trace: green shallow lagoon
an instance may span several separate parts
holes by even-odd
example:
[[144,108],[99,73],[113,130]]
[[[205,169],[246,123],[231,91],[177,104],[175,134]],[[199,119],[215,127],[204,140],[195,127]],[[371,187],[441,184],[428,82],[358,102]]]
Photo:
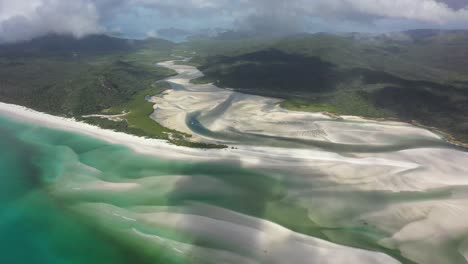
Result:
[[[200,164],[158,160],[152,157],[137,155],[126,147],[109,144],[93,138],[73,133],[55,130],[30,123],[25,123],[0,116],[0,182],[0,249],[0,263],[188,263],[199,262],[165,252],[165,248],[152,248],[124,232],[138,225],[128,225],[115,217],[107,219],[108,215],[102,214],[92,206],[97,205],[111,206],[117,211],[121,208],[141,207],[134,211],[145,210],[145,206],[173,207],[175,211],[183,211],[187,209],[183,206],[187,200],[196,200],[235,209],[248,213],[257,213],[264,209],[265,199],[269,198],[276,183],[272,178],[237,168],[237,164]],[[221,181],[231,182],[234,176],[239,176],[233,184],[243,188],[255,190],[255,197],[247,195],[239,203],[232,199],[219,199],[222,190],[209,192],[205,190],[197,191],[192,182],[187,180],[186,185],[166,183],[159,186],[151,181],[145,182],[147,187],[134,192],[116,193],[106,190],[97,190],[77,191],[81,186],[98,181],[117,183],[168,175],[189,175],[189,177],[205,177],[202,175],[217,175],[219,182],[208,181],[219,187],[223,185]],[[138,229],[189,244],[194,243],[210,246],[212,242],[202,241],[194,242],[197,238],[179,233],[175,230],[165,229],[154,230],[150,227],[141,224]],[[256,198],[256,202],[244,203],[246,199]],[[240,193],[232,195],[240,198]]]
[[120,246],[107,236],[80,221],[77,216],[68,210],[48,193],[47,182],[53,181],[60,171],[60,162],[66,162],[67,157],[45,160],[40,156],[47,153],[54,157],[53,151],[50,146],[64,139],[73,144],[73,138],[77,138],[76,143],[92,146],[98,146],[98,141],[75,135],[53,131],[30,124],[22,124],[0,117],[0,178],[0,263],[46,263],[50,264],[73,263],[132,263],[140,258],[127,249]]
[[[366,224],[358,223],[353,226],[347,223],[340,227],[328,228],[319,226],[309,218],[310,212],[295,199],[286,199],[288,189],[317,188],[324,184],[319,181],[313,186],[296,186],[291,174],[286,178],[274,172],[247,170],[234,161],[202,163],[160,160],[156,158],[137,154],[125,147],[106,143],[100,140],[78,134],[50,129],[30,123],[23,123],[0,116],[0,181],[0,249],[0,263],[197,263],[220,263],[219,252],[231,252],[228,257],[259,258],[251,250],[234,243],[229,237],[237,232],[223,234],[209,232],[213,223],[233,223],[243,228],[262,230],[262,219],[267,219],[294,231],[342,244],[384,252],[405,262],[398,252],[380,247],[377,242],[387,235]],[[338,198],[348,202],[381,200],[382,206],[396,199],[393,194],[348,192]],[[373,207],[363,202],[354,212],[345,212],[337,218],[350,216]],[[338,194],[318,191],[314,195],[321,199],[328,199],[333,202]],[[180,215],[197,220],[181,225],[172,225]],[[411,201],[419,197],[407,197]],[[321,211],[314,216],[320,218]],[[208,223],[199,224],[201,220]],[[337,225],[343,221],[336,220]]]

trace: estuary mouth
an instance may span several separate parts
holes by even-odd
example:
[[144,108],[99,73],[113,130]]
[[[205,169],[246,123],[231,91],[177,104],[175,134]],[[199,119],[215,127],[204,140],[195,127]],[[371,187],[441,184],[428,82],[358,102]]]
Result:
[[[1,177],[15,179],[5,190],[19,188],[15,195],[3,198],[0,214],[0,231],[12,230],[19,235],[13,244],[2,245],[9,250],[8,259],[28,259],[13,249],[30,247],[46,262],[57,263],[57,255],[63,255],[67,263],[102,263],[103,259],[124,263],[137,259],[140,263],[309,263],[310,259],[333,263],[462,263],[466,234],[464,220],[468,214],[468,206],[465,201],[468,186],[466,162],[468,154],[449,145],[438,136],[429,131],[399,122],[375,121],[352,117],[334,118],[321,113],[292,112],[280,108],[276,99],[239,94],[209,85],[198,86],[174,76],[184,89],[171,90],[150,99],[155,105],[154,119],[167,127],[189,133],[201,141],[229,144],[233,148],[204,150],[173,146],[164,141],[140,138],[37,112],[12,105],[0,104],[2,132],[0,144],[13,151],[2,158]],[[74,251],[64,240],[99,248],[99,253],[85,254],[86,246]],[[22,181],[33,169],[39,184],[29,185]],[[51,246],[47,254],[36,251],[45,238]],[[30,219],[32,231],[26,233],[24,219]],[[22,209],[11,216],[12,207]],[[189,71],[197,70],[185,65],[185,74]],[[442,228],[435,228],[436,223],[445,223]]]
[[167,80],[175,89],[158,97],[151,98],[156,110],[151,118],[173,129],[182,131],[192,134],[195,139],[206,142],[231,145],[265,146],[283,148],[299,148],[308,149],[312,148],[341,153],[372,153],[398,151],[415,148],[451,148],[450,144],[446,143],[438,136],[428,131],[404,123],[366,120],[354,117],[333,118],[323,113],[316,113],[294,112],[283,109],[278,106],[280,100],[271,98],[243,94],[219,88],[211,84],[196,85],[190,82],[194,76],[204,76],[196,67],[177,64],[173,62],[165,62],[157,65],[174,70],[180,74]]

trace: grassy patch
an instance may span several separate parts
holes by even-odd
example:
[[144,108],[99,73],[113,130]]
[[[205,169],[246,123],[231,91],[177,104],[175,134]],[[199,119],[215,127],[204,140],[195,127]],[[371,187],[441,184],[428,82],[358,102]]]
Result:
[[[189,142],[190,135],[167,129],[149,118],[153,110],[153,105],[145,100],[146,96],[157,94],[170,87],[166,84],[155,82],[177,74],[173,70],[154,66],[158,62],[173,59],[172,53],[175,45],[165,40],[149,39],[142,41],[131,41],[102,36],[91,37],[80,40],[59,36],[51,36],[22,45],[4,46],[0,47],[0,101],[27,106],[36,110],[62,116],[73,117],[104,128],[150,138],[165,139],[179,145],[202,148],[221,147],[225,146]],[[82,116],[100,113],[107,108],[109,114],[114,113],[129,112],[120,122],[98,117],[83,118]]]
[[203,84],[209,84],[214,83],[217,81],[209,77],[205,76],[204,76],[196,79],[191,80],[190,83],[198,85]]
[[312,112],[321,112],[338,113],[337,108],[332,105],[320,103],[316,103],[302,99],[290,99],[292,100],[288,100],[281,102],[280,106],[289,110],[295,111]]
[[143,49],[136,52],[129,53],[122,57],[126,60],[130,62],[134,62],[146,65],[152,67],[154,67],[156,63],[164,61],[172,60],[174,59],[169,52],[165,51],[160,51],[152,49]]
[[289,110],[295,111],[312,112],[326,112],[341,115],[353,115],[374,118],[392,117],[393,115],[391,112],[375,107],[371,99],[367,97],[365,93],[357,91],[339,91],[331,95],[320,97],[315,100],[309,100],[293,98],[282,102],[280,106]]
[[163,79],[173,75],[173,71],[136,61],[126,60],[125,57],[114,55],[104,55],[92,57],[71,59],[63,58],[5,58],[0,64],[0,77],[1,83],[0,100],[11,103],[27,106],[37,110],[58,115],[75,116],[97,113],[104,109],[119,105],[131,99],[134,94],[151,86],[155,81]]
[[127,102],[119,106],[110,108],[103,111],[104,114],[112,115],[116,114],[127,113],[126,115],[121,117],[123,121],[114,121],[98,117],[83,118],[84,121],[104,128],[148,138],[161,139],[167,140],[177,145],[199,148],[224,148],[227,146],[221,145],[209,144],[189,141],[190,135],[166,128],[149,117],[154,112],[153,104],[147,101],[147,97],[157,95],[170,88],[169,84],[165,82],[152,84],[152,87],[138,92]]
[[119,114],[124,112],[129,113],[123,117],[128,123],[130,127],[141,129],[147,135],[150,137],[167,139],[167,133],[176,133],[160,125],[149,117],[154,111],[152,104],[146,100],[147,96],[157,95],[165,90],[170,88],[169,84],[163,82],[152,85],[153,87],[138,92],[133,96],[131,100],[120,106],[111,108],[104,111],[107,114]]

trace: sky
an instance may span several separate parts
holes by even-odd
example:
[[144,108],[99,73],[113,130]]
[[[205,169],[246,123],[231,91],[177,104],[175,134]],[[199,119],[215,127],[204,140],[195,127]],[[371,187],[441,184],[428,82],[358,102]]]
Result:
[[156,37],[162,28],[178,28],[197,32],[201,30],[217,28],[248,31],[270,34],[280,34],[302,32],[387,32],[421,28],[468,29],[468,0],[0,0],[0,42],[18,42],[53,33],[68,34],[78,37],[99,33],[111,33],[133,38]]

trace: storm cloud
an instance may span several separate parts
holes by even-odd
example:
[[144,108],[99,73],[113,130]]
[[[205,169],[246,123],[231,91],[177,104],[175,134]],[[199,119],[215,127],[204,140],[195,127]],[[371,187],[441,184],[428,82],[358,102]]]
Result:
[[[321,31],[346,29],[351,30],[359,30],[359,24],[370,28],[382,21],[386,21],[383,25],[392,24],[387,21],[398,21],[398,25],[423,23],[427,26],[438,27],[450,27],[450,25],[468,25],[468,9],[466,0],[301,0],[75,0],[71,1],[57,0],[0,0],[0,42],[12,42],[25,40],[51,33],[68,34],[79,37],[91,34],[109,31],[111,26],[124,28],[128,31],[137,30],[148,32],[158,30],[164,25],[174,26],[191,27],[218,27],[215,21],[220,21],[224,26],[246,30],[269,32]],[[385,26],[379,30],[386,30]]]

